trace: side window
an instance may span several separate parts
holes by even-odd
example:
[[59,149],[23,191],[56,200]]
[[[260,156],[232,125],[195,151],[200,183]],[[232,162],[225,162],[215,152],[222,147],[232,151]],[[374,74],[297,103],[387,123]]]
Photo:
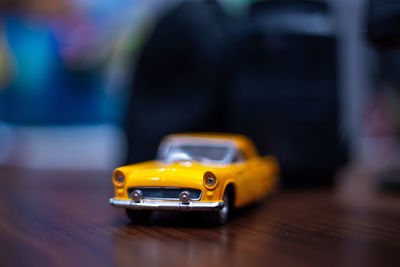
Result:
[[245,157],[243,153],[238,149],[236,149],[235,154],[233,160],[233,162],[241,162],[245,161]]

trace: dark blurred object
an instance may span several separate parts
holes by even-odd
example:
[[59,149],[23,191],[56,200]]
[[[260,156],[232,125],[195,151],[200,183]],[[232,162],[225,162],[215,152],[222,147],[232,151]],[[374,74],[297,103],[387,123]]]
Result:
[[273,154],[279,158],[282,169],[283,182],[285,186],[303,186],[332,184],[336,169],[347,160],[346,146],[339,136],[337,65],[337,53],[335,32],[333,26],[333,19],[326,4],[318,1],[267,1],[252,4],[248,19],[248,27],[239,43],[237,62],[231,65],[234,66],[230,88],[230,108],[232,131],[246,134],[254,140],[263,154]]
[[282,166],[284,185],[313,185],[330,184],[338,167],[346,161],[346,149],[339,136],[336,46],[336,40],[332,18],[325,3],[313,1],[275,1],[259,2],[252,5],[248,16],[234,21],[227,19],[217,5],[212,1],[186,2],[176,8],[158,23],[152,36],[144,48],[136,74],[127,123],[129,150],[128,163],[151,159],[154,155],[159,140],[166,134],[175,132],[202,131],[220,131],[246,134],[254,140],[261,154],[272,154],[278,157]]
[[379,183],[378,184],[378,189],[383,192],[386,192],[399,194],[400,192],[400,169],[392,169],[394,170],[389,170],[378,174]]
[[400,1],[396,0],[369,0],[367,7],[367,36],[371,43],[377,47],[382,49],[400,47]]
[[135,76],[126,125],[129,146],[128,163],[152,159],[154,156],[160,140],[166,134],[177,132],[200,131],[208,130],[213,131],[222,131],[221,108],[218,93],[218,81],[226,35],[224,29],[225,16],[220,7],[213,1],[192,1],[180,4],[158,22],[152,35],[142,51]]
[[[372,45],[377,49],[377,57],[379,63],[375,83],[375,99],[381,95],[391,101],[394,108],[389,121],[383,121],[390,126],[388,131],[381,133],[375,133],[372,138],[390,139],[396,137],[396,144],[392,147],[398,147],[399,142],[400,126],[399,116],[400,112],[399,106],[400,106],[400,15],[400,1],[396,0],[369,0],[367,7],[367,19],[366,23],[367,29],[367,38]],[[389,166],[377,173],[378,181],[378,188],[383,191],[400,192],[400,173],[398,163],[393,166]],[[390,110],[390,105],[384,105],[379,111]],[[384,123],[380,122],[381,126]]]

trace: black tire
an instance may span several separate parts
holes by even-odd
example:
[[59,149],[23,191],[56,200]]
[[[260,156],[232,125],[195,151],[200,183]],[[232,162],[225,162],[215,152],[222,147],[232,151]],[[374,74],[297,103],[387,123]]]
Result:
[[150,218],[152,214],[152,211],[148,210],[141,210],[125,209],[128,217],[131,221],[133,223],[137,224],[141,224],[149,222]]
[[232,211],[233,203],[233,194],[229,193],[229,187],[224,193],[223,199],[224,201],[224,207],[220,210],[216,211],[204,212],[203,216],[206,222],[211,225],[222,225],[226,224]]

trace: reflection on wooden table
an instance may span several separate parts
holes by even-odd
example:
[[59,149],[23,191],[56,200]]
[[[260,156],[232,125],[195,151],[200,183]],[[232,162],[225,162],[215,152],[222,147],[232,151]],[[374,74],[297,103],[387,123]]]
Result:
[[1,181],[0,192],[0,266],[27,265],[47,265],[54,266],[89,265],[108,266],[112,265],[175,266],[182,265],[199,266],[212,265],[237,266],[400,266],[400,199],[394,196],[375,195],[368,197],[360,197],[348,190],[311,189],[284,191],[269,201],[237,211],[233,219],[225,226],[211,228],[203,226],[197,213],[178,213],[160,212],[153,215],[150,225],[131,225],[123,210],[110,207],[107,200],[113,194],[110,173],[99,172],[47,171],[33,171],[2,168],[0,172]]

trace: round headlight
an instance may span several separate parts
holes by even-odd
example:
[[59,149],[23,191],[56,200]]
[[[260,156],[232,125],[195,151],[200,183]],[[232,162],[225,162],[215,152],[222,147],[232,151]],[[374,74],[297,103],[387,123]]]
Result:
[[203,179],[204,186],[208,189],[212,189],[216,186],[217,182],[217,180],[215,174],[209,171],[204,174]]
[[113,180],[115,185],[118,186],[122,186],[125,182],[126,179],[125,178],[124,174],[120,171],[116,171],[114,174]]

